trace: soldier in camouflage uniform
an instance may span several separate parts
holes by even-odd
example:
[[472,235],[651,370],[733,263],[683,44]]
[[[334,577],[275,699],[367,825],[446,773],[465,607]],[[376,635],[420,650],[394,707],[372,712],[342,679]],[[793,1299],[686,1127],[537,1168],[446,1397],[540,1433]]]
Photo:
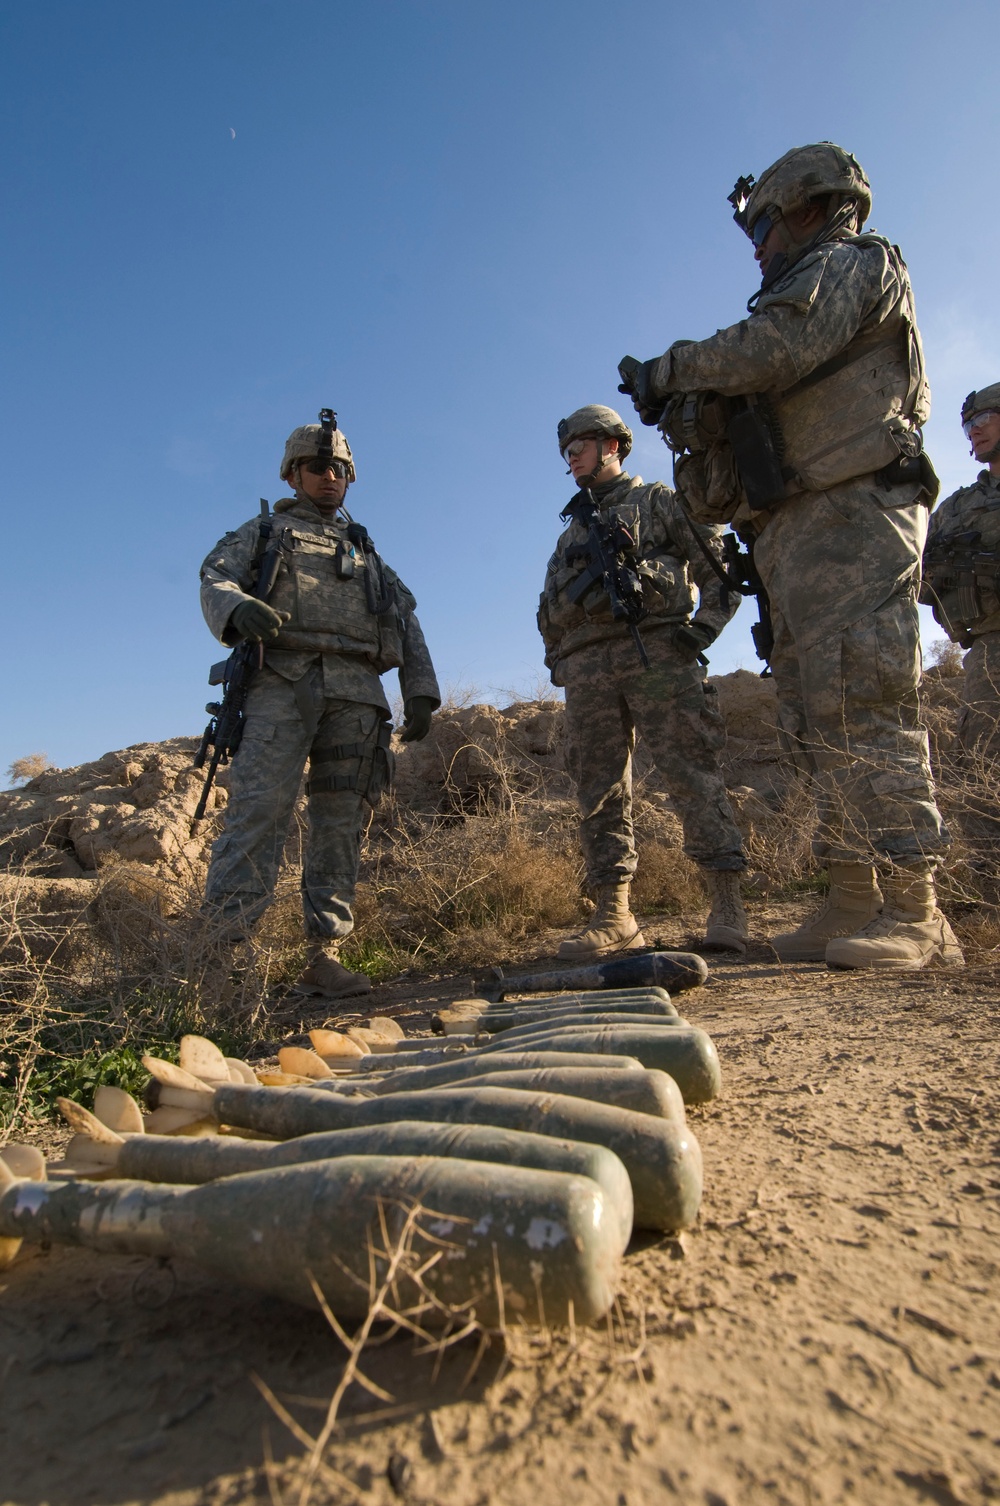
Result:
[[936,804],[918,701],[919,647],[916,596],[928,513],[938,483],[923,452],[920,431],[930,409],[909,277],[899,251],[881,236],[861,230],[871,210],[871,186],[854,158],[830,142],[791,150],[756,182],[742,178],[731,196],[737,222],[750,238],[764,278],[746,319],[699,342],[677,341],[662,356],[621,372],[644,422],[659,423],[679,456],[675,482],[702,521],[732,521],[755,538],[755,560],[771,601],[775,639],[772,661],[784,743],[817,783],[822,809],[815,849],[829,868],[830,895],[817,916],[772,942],[784,960],[823,960],[832,966],[921,968],[931,962],[961,965],[961,951],[936,903],[933,870],[948,841]]
[[[933,607],[935,617],[951,639],[968,650],[964,659],[963,709],[958,733],[970,786],[962,826],[974,849],[976,861],[996,876],[1000,847],[1000,811],[996,792],[998,760],[1000,756],[1000,382],[969,394],[962,406],[962,423],[976,459],[986,464],[973,485],[956,490],[932,515],[924,555],[924,582],[920,599]],[[977,789],[987,791],[985,799],[977,798]]]
[[244,734],[233,764],[224,830],[212,848],[205,907],[220,916],[231,938],[243,937],[270,902],[305,765],[308,760],[308,828],[301,886],[305,929],[314,946],[297,990],[329,998],[369,991],[369,979],[346,968],[336,959],[340,943],[351,932],[361,839],[368,813],[391,781],[390,713],[379,675],[397,667],[405,711],[404,742],[424,738],[441,698],[411,594],[374,549],[365,531],[342,513],[345,494],[356,474],[350,446],[333,421],[333,429],[312,423],[294,430],[287,442],[279,474],[294,490],[274,505],[274,538],[282,553],[277,578],[267,603],[252,596],[257,566],[258,521],[247,522],[216,544],[202,566],[201,606],[211,631],[228,647],[247,639],[261,642],[263,663],[248,693]]
[[631,813],[631,765],[636,729],[641,734],[682,820],[685,851],[700,865],[713,898],[704,945],[744,953],[748,932],[738,882],[747,862],[716,759],[726,737],[715,690],[706,683],[704,653],[736,610],[737,598],[726,598],[704,551],[718,551],[718,529],[698,528],[701,545],[675,494],[662,483],[646,484],[622,470],[633,436],[614,409],[588,404],[558,425],[559,447],[577,484],[590,491],[603,522],[625,526],[627,559],[638,575],[646,612],[639,629],[651,665],[644,669],[627,622],[613,617],[611,601],[600,580],[579,592],[586,569],[585,491],[573,498],[561,516],[569,522],[549,562],[537,619],[554,685],[565,687],[567,762],[577,786],[588,885],[597,895],[597,908],[585,929],[559,946],[560,957],[588,958],[646,944],[629,907],[629,886],[637,865]]

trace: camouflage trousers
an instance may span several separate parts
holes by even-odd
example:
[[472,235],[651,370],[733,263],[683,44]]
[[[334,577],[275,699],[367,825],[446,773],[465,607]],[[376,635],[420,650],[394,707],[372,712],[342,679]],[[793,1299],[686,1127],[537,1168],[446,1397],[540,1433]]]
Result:
[[889,508],[874,487],[853,482],[783,503],[756,541],[755,558],[771,602],[775,641],[771,665],[778,695],[779,739],[796,764],[814,778],[820,808],[813,852],[825,861],[911,864],[945,851],[950,841],[936,804],[926,731],[921,721],[918,694],[920,667],[919,625],[914,590],[926,526],[926,509],[919,505]]
[[316,940],[340,939],[351,932],[361,841],[372,807],[389,782],[388,723],[381,709],[373,705],[324,698],[321,670],[313,668],[295,684],[265,667],[255,679],[248,697],[244,735],[232,765],[224,829],[212,849],[206,888],[206,904],[242,934],[257,920],[272,898],[307,759],[311,768],[307,788],[307,825],[301,886],[305,933]]
[[645,742],[682,822],[685,853],[707,868],[741,870],[747,863],[716,757],[725,741],[725,727],[717,705],[717,692],[706,684],[704,670],[691,654],[675,649],[664,632],[650,632],[645,639],[652,667],[644,671],[630,636],[589,645],[574,652],[559,666],[565,687],[567,767],[576,784],[581,817],[580,840],[591,888],[631,879],[637,863],[632,816],[632,758],[637,730]]
[[973,861],[995,872],[1000,868],[1000,632],[990,632],[977,637],[964,658],[963,706],[958,727],[959,755],[957,767],[962,830],[971,849]]

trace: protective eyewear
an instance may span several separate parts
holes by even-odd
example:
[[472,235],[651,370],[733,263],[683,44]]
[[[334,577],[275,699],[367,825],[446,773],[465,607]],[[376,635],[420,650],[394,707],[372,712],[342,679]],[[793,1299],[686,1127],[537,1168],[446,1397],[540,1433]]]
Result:
[[595,439],[595,435],[591,434],[577,437],[567,443],[561,450],[562,459],[568,464],[571,458],[578,457],[584,450],[588,443]]
[[754,245],[755,249],[759,250],[777,221],[777,217],[773,217],[766,212],[762,212],[755,220],[749,232],[750,237]]
[[990,420],[1000,415],[996,409],[988,409],[979,411],[963,422],[962,426],[966,437],[970,437],[973,430],[984,425]]
[[331,469],[338,478],[345,479],[348,473],[346,464],[342,461],[335,459],[329,462],[321,459],[302,461],[302,468],[311,475],[319,477],[325,476]]

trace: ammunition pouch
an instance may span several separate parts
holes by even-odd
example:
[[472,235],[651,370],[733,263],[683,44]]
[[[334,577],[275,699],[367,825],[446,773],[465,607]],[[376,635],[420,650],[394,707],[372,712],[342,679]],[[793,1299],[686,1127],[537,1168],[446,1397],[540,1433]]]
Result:
[[929,457],[922,448],[915,455],[899,454],[888,464],[875,473],[875,481],[885,490],[890,490],[895,486],[919,483],[921,490],[920,502],[929,509],[933,507],[940,492],[940,481]]
[[790,474],[783,465],[785,444],[778,421],[769,399],[761,394],[731,399],[714,391],[679,394],[667,405],[660,426],[665,441],[676,454],[675,481],[696,520],[703,523],[729,522],[744,502],[753,512],[773,507],[785,499]]
[[786,493],[786,478],[782,466],[784,443],[778,421],[768,400],[761,395],[740,400],[744,405],[733,412],[727,427],[727,434],[747,504],[753,512],[769,508],[784,500]]

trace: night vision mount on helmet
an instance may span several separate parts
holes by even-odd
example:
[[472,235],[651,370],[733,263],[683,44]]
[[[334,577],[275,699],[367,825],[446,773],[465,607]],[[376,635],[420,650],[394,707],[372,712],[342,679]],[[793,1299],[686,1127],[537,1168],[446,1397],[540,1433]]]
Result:
[[357,479],[351,449],[346,437],[337,427],[336,414],[332,409],[324,408],[319,413],[320,423],[301,426],[295,429],[287,439],[279,474],[282,480],[287,480],[294,468],[300,461],[318,459],[336,467],[338,462],[343,465],[346,478],[351,483]]

